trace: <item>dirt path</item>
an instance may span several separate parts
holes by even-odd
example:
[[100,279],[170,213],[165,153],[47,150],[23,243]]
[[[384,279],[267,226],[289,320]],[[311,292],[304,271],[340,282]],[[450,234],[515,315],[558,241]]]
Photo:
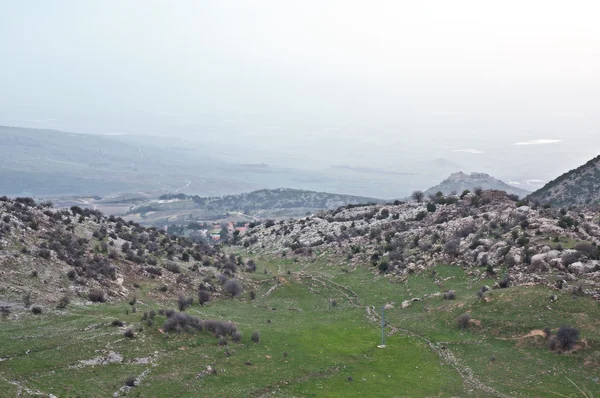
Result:
[[23,385],[16,381],[3,378],[6,382],[13,385],[17,387],[18,391],[16,396],[19,397],[23,396],[23,393],[25,393],[29,396],[39,396],[53,398],[57,398],[55,395],[51,394],[44,393],[38,390],[32,390]]
[[[490,396],[505,398],[509,398],[510,397],[484,384],[476,378],[471,369],[461,364],[451,351],[444,346],[442,346],[435,344],[425,337],[408,330],[403,329],[386,322],[386,325],[390,330],[387,335],[390,336],[398,332],[401,332],[412,337],[417,338],[425,342],[432,350],[438,354],[443,361],[451,365],[460,375],[466,387],[479,390],[484,392]],[[372,306],[366,306],[367,318],[372,322],[378,325],[381,325],[381,318],[378,311]]]
[[[388,337],[400,332],[407,335],[424,341],[442,360],[450,365],[458,372],[467,388],[481,391],[488,395],[503,398],[508,398],[510,397],[486,385],[477,379],[470,368],[461,364],[460,362],[448,348],[434,343],[425,337],[411,331],[397,327],[386,321],[386,326],[388,329]],[[308,283],[310,287],[321,289],[338,293],[345,297],[352,306],[357,307],[362,307],[359,296],[349,288],[332,281],[326,277],[321,275],[315,276],[306,274],[302,272],[298,274],[300,280]],[[371,322],[377,325],[381,325],[381,318],[374,306],[365,306],[367,317]]]

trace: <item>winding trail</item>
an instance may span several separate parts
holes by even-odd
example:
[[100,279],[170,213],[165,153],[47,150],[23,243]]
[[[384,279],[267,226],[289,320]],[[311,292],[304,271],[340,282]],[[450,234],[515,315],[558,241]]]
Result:
[[192,181],[187,181],[187,184],[184,186],[176,189],[175,192],[176,193],[180,192],[180,191],[189,187],[192,183]]
[[[485,384],[478,379],[470,368],[461,364],[454,354],[445,346],[433,343],[432,341],[425,337],[409,330],[398,327],[386,321],[386,326],[389,330],[387,335],[391,336],[399,332],[425,342],[429,347],[433,351],[446,363],[453,367],[461,377],[465,386],[470,389],[478,390],[483,392],[488,396],[492,396],[502,398],[509,398],[509,396],[504,394]],[[298,279],[308,284],[311,291],[316,287],[320,289],[326,289],[329,291],[334,291],[344,296],[353,307],[362,307],[359,296],[349,288],[337,283],[322,275],[314,276],[301,272],[297,274]],[[364,306],[368,320],[378,326],[381,325],[381,318],[379,313],[374,306]]]

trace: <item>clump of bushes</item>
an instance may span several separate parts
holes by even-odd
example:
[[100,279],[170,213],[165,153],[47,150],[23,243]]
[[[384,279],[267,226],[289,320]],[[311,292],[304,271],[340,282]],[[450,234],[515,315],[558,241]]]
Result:
[[220,337],[232,336],[233,341],[236,341],[237,326],[230,322],[224,322],[213,320],[202,320],[196,317],[188,315],[184,313],[176,313],[174,312],[167,320],[162,328],[167,332],[173,332],[180,333],[184,331],[190,333],[206,331],[211,332]]

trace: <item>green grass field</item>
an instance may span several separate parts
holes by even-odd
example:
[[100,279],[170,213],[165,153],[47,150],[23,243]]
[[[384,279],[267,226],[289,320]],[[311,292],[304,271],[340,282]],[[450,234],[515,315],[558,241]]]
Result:
[[[412,276],[405,282],[393,283],[373,273],[369,266],[352,269],[329,264],[326,256],[297,260],[257,257],[258,273],[244,275],[255,286],[256,300],[250,301],[247,288],[240,298],[215,300],[205,307],[194,304],[186,313],[202,318],[233,321],[243,333],[242,342],[219,346],[216,338],[207,333],[165,335],[160,329],[165,318],[158,315],[150,327],[140,320],[144,311],[176,308],[176,296],[169,302],[154,302],[150,293],[155,286],[146,285],[137,291],[138,313],[126,312],[130,307],[127,302],[86,305],[71,304],[64,310],[47,311],[42,315],[23,315],[21,320],[0,320],[0,396],[51,394],[61,397],[108,397],[119,391],[120,396],[147,397],[183,396],[254,397],[264,396],[297,397],[312,396],[351,397],[378,396],[382,397],[545,396],[583,396],[572,382],[597,396],[598,384],[593,380],[600,375],[600,353],[599,349],[600,309],[597,302],[585,297],[576,298],[538,286],[515,287],[487,292],[485,302],[474,294],[484,284],[493,285],[492,280],[475,280],[458,267],[435,266],[439,285],[430,272]],[[581,341],[576,351],[566,354],[551,353],[543,336],[524,337],[532,331],[548,327],[555,329],[564,324],[575,326],[581,331]],[[387,302],[395,302],[393,308],[386,310],[386,348],[377,348],[381,338],[379,319],[380,308]],[[80,361],[106,356],[110,351],[120,356],[116,363],[90,366]],[[111,325],[112,319],[119,319],[137,331],[134,339],[124,338],[123,329]],[[455,317],[468,312],[474,321],[463,331],[456,326]],[[439,296],[428,296],[449,289],[456,291],[456,300],[444,300]],[[139,377],[140,383],[132,389],[122,389],[127,377]],[[403,300],[426,297],[407,308],[400,307]],[[256,330],[260,332],[260,343],[252,342],[249,335]],[[208,366],[214,368],[217,374],[204,374]],[[553,293],[559,297],[555,303],[548,299]]]

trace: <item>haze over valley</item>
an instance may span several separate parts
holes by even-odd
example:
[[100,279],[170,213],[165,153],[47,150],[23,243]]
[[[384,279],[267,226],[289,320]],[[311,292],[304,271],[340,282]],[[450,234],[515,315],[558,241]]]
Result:
[[600,366],[600,3],[581,0],[431,1],[268,0],[57,0],[0,2],[0,397],[400,397],[598,398]]

